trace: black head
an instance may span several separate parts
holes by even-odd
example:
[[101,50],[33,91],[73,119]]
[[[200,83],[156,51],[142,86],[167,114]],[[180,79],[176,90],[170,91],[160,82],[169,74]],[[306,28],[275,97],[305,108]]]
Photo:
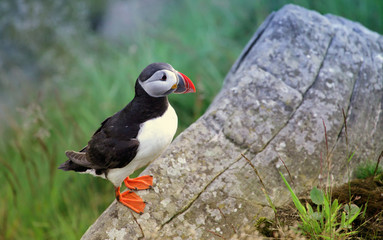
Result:
[[145,68],[138,77],[137,81],[147,94],[153,97],[163,97],[168,95],[173,92],[178,93],[195,92],[195,88],[193,84],[188,77],[181,73],[175,70],[170,64],[164,63],[152,63]]
[[168,70],[173,72],[177,72],[176,71],[170,64],[158,62],[159,63],[153,63],[149,65],[145,68],[143,69],[138,78],[141,82],[143,82],[150,78],[154,73],[160,70]]

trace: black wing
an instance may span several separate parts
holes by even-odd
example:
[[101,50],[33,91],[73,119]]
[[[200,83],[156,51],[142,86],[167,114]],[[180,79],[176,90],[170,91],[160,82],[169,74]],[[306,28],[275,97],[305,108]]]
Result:
[[118,168],[126,166],[136,155],[139,144],[139,142],[136,138],[139,130],[139,124],[129,124],[125,117],[119,112],[111,117],[103,121],[100,128],[94,133],[85,150],[87,154],[87,159],[92,165],[97,166],[92,168],[101,169]]
[[118,168],[126,166],[136,155],[139,144],[139,142],[136,138],[139,130],[139,124],[133,124],[128,119],[126,115],[120,111],[102,122],[100,127],[96,130],[88,144],[88,145],[78,152],[72,151],[67,151],[66,154],[68,156],[69,160],[60,165],[59,169],[66,170],[64,171],[73,170],[79,172],[85,171],[88,169],[105,170],[111,168]]

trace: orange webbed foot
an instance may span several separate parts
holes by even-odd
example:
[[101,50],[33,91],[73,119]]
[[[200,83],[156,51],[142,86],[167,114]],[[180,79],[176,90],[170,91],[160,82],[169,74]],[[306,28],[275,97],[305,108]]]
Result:
[[132,179],[131,180],[128,176],[124,181],[124,182],[127,188],[134,190],[143,190],[147,189],[152,188],[153,182],[153,176],[149,175],[144,175],[146,176],[142,176]]
[[128,207],[137,213],[142,214],[144,211],[145,205],[146,205],[142,198],[137,195],[136,193],[128,191],[126,191],[122,193],[120,191],[120,187],[119,187],[115,189],[115,193],[117,201]]

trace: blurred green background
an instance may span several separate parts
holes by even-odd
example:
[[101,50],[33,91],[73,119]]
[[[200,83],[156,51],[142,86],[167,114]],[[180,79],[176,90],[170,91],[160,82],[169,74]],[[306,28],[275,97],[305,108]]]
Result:
[[135,79],[143,68],[150,63],[158,61],[167,62],[190,77],[197,87],[197,94],[171,96],[170,100],[179,115],[179,133],[201,116],[221,87],[225,75],[257,28],[268,15],[289,2],[321,12],[339,15],[361,23],[372,30],[383,33],[383,0],[327,0],[317,1],[303,0],[297,1],[267,0],[187,0],[183,1],[169,0],[114,1],[90,0],[58,0],[54,1],[42,0],[0,0],[0,183],[0,239],[78,239],[114,199],[113,186],[106,181],[89,176],[57,170],[58,164],[65,161],[64,150],[79,149],[85,145],[102,120],[125,106],[132,98]]

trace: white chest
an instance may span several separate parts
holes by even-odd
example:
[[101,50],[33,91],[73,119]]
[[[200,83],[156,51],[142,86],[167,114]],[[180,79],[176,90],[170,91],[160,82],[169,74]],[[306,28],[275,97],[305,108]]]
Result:
[[143,167],[149,163],[159,156],[171,142],[173,138],[177,128],[178,121],[177,116],[173,108],[169,105],[168,109],[162,116],[148,121],[142,124],[139,132],[137,138],[140,143],[137,154],[135,159],[140,159],[140,163],[142,161]]

